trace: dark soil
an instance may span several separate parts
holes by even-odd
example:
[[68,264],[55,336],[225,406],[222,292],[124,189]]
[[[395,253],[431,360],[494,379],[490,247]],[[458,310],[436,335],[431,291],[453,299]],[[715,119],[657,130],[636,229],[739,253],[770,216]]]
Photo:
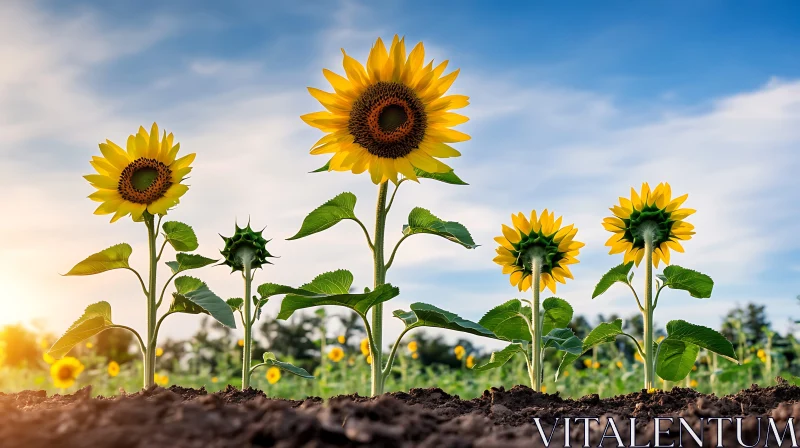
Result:
[[[174,386],[168,389],[156,388],[112,398],[92,398],[89,387],[71,395],[46,396],[42,391],[27,391],[16,394],[0,394],[0,447],[94,447],[268,447],[412,446],[433,447],[522,447],[545,446],[533,418],[539,417],[544,434],[548,438],[556,418],[598,418],[590,423],[590,446],[619,446],[607,421],[612,418],[625,447],[630,444],[631,418],[635,418],[637,444],[654,446],[654,417],[681,417],[699,436],[702,430],[704,446],[717,446],[717,423],[709,423],[708,418],[719,417],[733,418],[733,423],[723,422],[722,446],[741,446],[737,440],[736,417],[745,417],[741,422],[742,443],[764,446],[768,428],[767,417],[773,417],[778,431],[782,433],[787,422],[800,417],[800,388],[783,383],[766,389],[755,386],[730,396],[718,397],[680,388],[652,394],[641,392],[601,400],[595,394],[575,400],[535,392],[521,385],[509,390],[492,388],[478,398],[466,401],[435,388],[387,394],[374,399],[352,395],[335,397],[325,401],[315,397],[300,401],[267,398],[262,391],[239,391],[230,387],[217,393]],[[670,435],[661,436],[662,447],[678,441],[679,422],[676,418],[670,426],[668,421],[661,421],[662,432],[671,429]],[[584,423],[572,420],[570,424],[570,446],[584,445]],[[551,446],[565,446],[564,425],[562,419],[554,431]],[[683,446],[697,446],[684,427]],[[788,430],[782,446],[792,446]],[[774,435],[770,434],[769,446],[777,446]]]

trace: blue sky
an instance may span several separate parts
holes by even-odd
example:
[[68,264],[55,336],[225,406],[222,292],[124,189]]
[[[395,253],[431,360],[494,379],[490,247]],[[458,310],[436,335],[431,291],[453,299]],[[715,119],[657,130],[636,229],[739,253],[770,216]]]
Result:
[[[512,212],[549,208],[579,227],[578,239],[586,242],[573,282],[559,287],[558,295],[572,302],[578,312],[634,314],[634,301],[620,288],[593,302],[588,297],[600,275],[621,260],[606,254],[601,220],[632,185],[669,181],[676,192],[688,192],[698,234],[672,262],[709,273],[717,282],[712,300],[700,301],[672,291],[656,313],[658,323],[680,317],[715,328],[730,307],[750,301],[766,304],[777,328],[784,329],[789,316],[800,317],[794,298],[800,291],[800,238],[796,233],[800,129],[800,35],[798,2],[668,2],[633,5],[624,2],[510,3],[493,9],[488,2],[275,2],[245,1],[233,2],[32,2],[15,0],[0,3],[0,54],[7,63],[0,70],[0,200],[11,213],[0,224],[0,281],[6,289],[2,322],[38,320],[53,332],[67,326],[89,302],[109,299],[121,324],[140,325],[145,308],[129,275],[117,272],[91,278],[65,278],[57,275],[88,254],[125,240],[134,246],[134,263],[144,263],[145,246],[142,226],[92,216],[91,187],[82,179],[101,140],[122,141],[139,126],[156,122],[174,134],[184,150],[198,153],[190,192],[170,217],[190,223],[198,230],[202,253],[211,256],[220,248],[218,233],[230,233],[236,218],[267,226],[279,263],[260,274],[257,280],[301,284],[322,271],[343,267],[355,272],[358,285],[370,284],[370,257],[357,228],[344,223],[326,233],[295,242],[283,241],[295,232],[305,214],[340,191],[356,192],[360,218],[369,222],[376,190],[365,175],[305,174],[326,161],[307,152],[320,135],[297,117],[321,109],[304,87],[326,88],[322,67],[342,73],[340,47],[362,61],[378,35],[387,41],[397,32],[410,42],[425,41],[427,56],[462,71],[452,90],[472,97],[463,130],[474,138],[457,146],[464,153],[452,165],[471,186],[404,185],[389,224],[390,239],[398,236],[408,210],[419,205],[468,227],[481,247],[472,251],[423,235],[404,243],[389,279],[404,291],[390,309],[425,300],[473,319],[492,307],[518,295],[492,262],[495,237]],[[240,296],[240,280],[220,267],[201,274],[221,297]],[[179,316],[166,336],[182,336],[194,330],[197,318]]]

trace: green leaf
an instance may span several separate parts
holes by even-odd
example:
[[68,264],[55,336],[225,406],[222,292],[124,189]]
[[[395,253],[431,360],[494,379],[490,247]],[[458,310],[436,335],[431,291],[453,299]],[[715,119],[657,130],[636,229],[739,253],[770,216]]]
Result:
[[575,336],[571,329],[565,328],[555,328],[542,338],[542,348],[555,348],[560,351],[564,351],[571,354],[580,356],[583,352],[583,345],[581,340]]
[[405,323],[407,329],[411,329],[421,327],[432,327],[441,328],[488,337],[495,337],[494,333],[477,323],[464,319],[453,313],[449,312],[428,304],[418,302],[410,305],[410,311],[395,310],[393,315],[401,320]]
[[523,306],[519,299],[512,299],[494,308],[485,314],[480,320],[478,324],[493,332],[498,339],[510,341],[518,340],[531,341],[531,335],[527,323],[523,317],[524,316],[531,321],[532,312],[530,306]]
[[356,196],[352,193],[346,192],[338,195],[311,212],[304,220],[299,231],[287,240],[293,240],[305,237],[325,230],[345,219],[356,219],[354,209],[356,202]]
[[294,288],[289,286],[272,283],[266,283],[261,285],[256,289],[261,298],[262,301],[276,295],[287,294],[306,295],[313,296],[318,295],[318,293],[298,288]]
[[181,252],[190,252],[196,250],[198,247],[198,243],[197,238],[193,230],[189,225],[175,221],[170,221],[163,223],[162,228],[164,236],[166,239],[175,250]]
[[684,268],[676,265],[669,265],[663,271],[663,275],[658,276],[664,283],[664,285],[672,289],[684,290],[690,293],[691,296],[697,298],[710,298],[714,283],[712,279],[708,276],[693,270]]
[[527,354],[521,344],[512,343],[501,350],[493,352],[489,360],[483,364],[474,366],[472,370],[479,371],[486,371],[492,369],[501,367],[509,361],[516,353],[522,353],[524,357]]
[[125,268],[129,268],[128,260],[132,252],[131,246],[125,243],[121,243],[110,247],[92,255],[74,266],[65,276],[78,275],[92,275],[115,269]]
[[173,274],[177,274],[184,271],[204,267],[214,263],[219,260],[210,259],[200,255],[183,253],[176,253],[176,261],[166,262],[165,264],[169,266]]
[[417,207],[412,210],[408,219],[408,224],[403,226],[403,234],[410,235],[424,233],[437,235],[459,244],[469,249],[473,249],[477,247],[472,238],[468,230],[460,223],[448,221],[443,221],[425,209]]
[[415,173],[418,178],[427,178],[450,184],[457,185],[469,185],[469,184],[460,179],[454,172],[453,170],[445,173],[430,173],[422,170],[418,168],[414,168]]
[[318,306],[329,305],[343,306],[352,309],[364,317],[370,308],[379,303],[385,302],[399,295],[399,289],[389,284],[381,285],[370,292],[359,294],[349,294],[353,279],[352,273],[345,270],[338,270],[319,275],[311,282],[298,288],[302,293],[295,293],[285,296],[281,304],[281,308],[277,318],[283,320],[288,319],[296,310]]
[[242,308],[244,304],[244,300],[241,298],[231,298],[226,301],[227,304],[231,307],[232,311],[240,311]]
[[330,168],[330,161],[323,166],[317,169],[310,172],[311,173],[328,172]]
[[192,277],[185,276],[175,279],[175,285],[177,290],[173,295],[173,301],[168,312],[176,312],[192,314],[206,314],[211,316],[221,323],[231,328],[236,328],[235,320],[231,306],[211,291],[204,282]]
[[308,379],[314,379],[314,376],[310,374],[304,369],[300,367],[295,366],[289,363],[278,361],[273,352],[265,352],[263,356],[264,364],[268,367],[276,367],[282,370],[300,377]]
[[542,334],[546,335],[550,333],[552,330],[566,328],[572,320],[573,312],[572,306],[565,300],[555,297],[551,297],[546,299],[541,303],[544,310],[542,329]]
[[692,369],[699,353],[699,347],[693,344],[674,339],[666,338],[661,342],[657,352],[656,367],[656,372],[658,376],[668,381],[678,381],[686,377]]
[[698,325],[692,324],[682,320],[674,320],[667,323],[666,327],[668,335],[667,339],[677,340],[696,345],[718,354],[732,361],[738,362],[736,354],[732,345],[722,334],[710,328]]
[[591,299],[593,299],[606,292],[614,283],[619,282],[626,283],[628,280],[628,274],[631,270],[633,266],[633,261],[628,263],[619,265],[611,269],[605,274],[603,276],[595,288]]
[[730,382],[737,381],[742,378],[742,375],[746,375],[750,370],[755,370],[755,367],[759,364],[755,363],[748,363],[746,364],[736,364],[730,365],[720,372],[717,376],[718,381],[726,382]]
[[584,353],[600,344],[614,341],[616,337],[623,334],[622,327],[622,319],[617,319],[612,322],[605,322],[601,323],[591,331],[584,339],[582,345],[582,350],[581,354],[576,354],[568,352],[563,357],[556,375],[557,379],[564,368],[568,367]]
[[76,345],[113,326],[111,319],[111,307],[108,302],[103,301],[90,305],[86,308],[84,314],[71,325],[68,329],[54,344],[47,352],[56,359],[61,358],[65,355]]

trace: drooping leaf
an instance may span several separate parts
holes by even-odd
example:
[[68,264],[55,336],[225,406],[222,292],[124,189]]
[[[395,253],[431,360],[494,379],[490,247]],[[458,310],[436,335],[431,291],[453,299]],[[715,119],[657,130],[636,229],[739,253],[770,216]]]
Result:
[[566,328],[572,320],[573,312],[572,306],[565,300],[555,297],[546,298],[542,303],[543,312],[542,335],[548,335],[553,329]]
[[424,233],[437,235],[459,244],[469,249],[473,249],[477,247],[467,229],[459,223],[450,221],[444,221],[435,216],[429,211],[423,208],[417,207],[412,210],[408,219],[408,224],[403,226],[403,234],[410,235]]
[[691,296],[697,298],[710,298],[714,284],[712,279],[708,276],[693,270],[674,265],[670,265],[665,268],[662,275],[657,276],[665,283],[663,284],[672,289],[684,290],[690,293]]
[[414,168],[415,173],[418,178],[427,178],[450,184],[457,185],[470,185],[465,182],[456,175],[453,170],[445,173],[430,173],[422,170],[418,168]]
[[354,277],[347,270],[338,270],[319,275],[311,282],[300,287],[302,294],[290,294],[285,296],[281,304],[281,308],[277,318],[284,320],[288,318],[297,310],[316,306],[331,305],[343,306],[351,309],[364,316],[372,306],[389,300],[399,295],[399,289],[389,284],[384,284],[367,293],[355,294],[348,293]]
[[611,269],[605,274],[603,276],[596,286],[591,298],[593,299],[606,292],[614,283],[619,282],[625,283],[628,279],[628,275],[634,263],[630,262],[628,263],[619,265]]
[[356,219],[354,211],[356,200],[356,196],[352,193],[346,192],[338,195],[317,208],[307,215],[303,222],[299,231],[287,240],[293,240],[305,237],[325,230],[346,219]]
[[575,336],[571,329],[567,328],[556,328],[551,330],[548,334],[542,337],[542,348],[556,348],[557,350],[566,352],[578,356],[583,353],[583,343],[579,338]]
[[163,235],[169,243],[177,252],[190,252],[195,250],[199,247],[197,238],[191,226],[177,221],[169,221],[162,224]]
[[131,246],[125,243],[121,243],[110,247],[92,255],[74,266],[65,276],[80,275],[92,275],[115,269],[125,268],[129,268],[129,258],[132,252]]
[[231,328],[236,328],[235,320],[231,306],[211,291],[204,282],[192,277],[184,276],[175,279],[175,285],[177,290],[173,295],[173,300],[169,310],[171,312],[176,312],[192,314],[207,314],[211,316],[219,322]]
[[582,345],[582,350],[581,354],[575,354],[567,352],[562,359],[556,374],[557,379],[564,368],[568,367],[584,353],[598,345],[609,342],[613,342],[617,336],[623,334],[622,327],[622,319],[617,319],[612,322],[602,322],[589,333],[584,339]]
[[677,340],[699,346],[733,361],[738,363],[737,356],[731,342],[718,332],[710,328],[698,325],[692,324],[682,320],[674,320],[667,323],[666,327],[668,335],[667,339]]
[[176,261],[165,262],[165,264],[170,267],[173,274],[177,274],[184,271],[204,267],[214,263],[219,260],[210,259],[200,255],[183,253],[176,253]]
[[270,352],[265,352],[263,356],[264,364],[268,367],[276,367],[282,370],[297,376],[308,379],[314,379],[314,376],[310,374],[304,369],[300,367],[295,366],[289,363],[278,361],[274,353]]
[[457,315],[429,304],[417,302],[410,305],[410,311],[397,310],[393,312],[393,315],[404,322],[407,329],[411,329],[421,327],[432,327],[441,328],[488,337],[495,337],[494,333],[477,323],[464,319]]
[[522,353],[524,357],[526,354],[525,349],[519,344],[512,343],[501,350],[493,352],[489,360],[482,364],[474,366],[472,370],[479,371],[485,371],[501,367],[505,364],[518,353]]
[[82,316],[73,323],[68,329],[54,344],[47,352],[56,359],[61,358],[65,355],[76,345],[113,326],[111,319],[111,307],[108,302],[102,301],[88,306]]
[[523,306],[519,299],[512,299],[494,308],[488,312],[479,320],[478,324],[493,332],[498,338],[506,341],[523,340],[529,342],[532,340],[529,327],[525,319],[531,320],[532,312],[530,306]]
[[244,300],[241,298],[231,298],[226,301],[227,304],[231,307],[232,311],[240,311],[242,308],[244,304]]
[[699,353],[699,347],[693,344],[674,339],[666,338],[661,342],[657,351],[656,368],[656,372],[658,376],[668,381],[679,381],[686,377],[692,369]]

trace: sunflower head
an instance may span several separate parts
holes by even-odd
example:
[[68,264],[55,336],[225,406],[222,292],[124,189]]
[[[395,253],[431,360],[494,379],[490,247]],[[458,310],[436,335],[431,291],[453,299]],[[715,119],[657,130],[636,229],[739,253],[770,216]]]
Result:
[[265,376],[269,384],[273,384],[273,385],[279,381],[281,377],[281,372],[279,368],[273,366],[268,369]]
[[166,215],[168,209],[178,204],[180,197],[188,191],[188,187],[182,183],[191,171],[191,164],[196,154],[190,154],[177,159],[180,143],[173,144],[173,134],[164,134],[160,139],[158,125],[154,122],[149,133],[141,126],[138,133],[127,137],[126,150],[109,140],[99,145],[103,157],[94,156],[90,163],[98,173],[83,176],[98,190],[88,197],[102,204],[95,210],[96,215],[113,214],[111,223],[129,214],[138,222],[146,212],[151,215]]
[[462,345],[457,345],[454,349],[454,355],[455,353],[457,360],[461,360],[465,354],[465,349]]
[[521,291],[525,291],[532,287],[533,280],[533,259],[537,256],[541,263],[540,291],[548,287],[555,293],[557,282],[565,283],[565,278],[574,279],[568,265],[578,263],[577,256],[584,243],[573,240],[578,230],[571,224],[561,228],[562,217],[555,218],[554,213],[545,209],[539,217],[534,209],[530,215],[530,220],[521,212],[511,216],[513,228],[506,225],[502,226],[503,235],[494,238],[500,245],[496,250],[498,256],[493,260],[502,266],[504,274],[510,274],[510,283]]
[[328,358],[332,361],[336,363],[340,362],[344,357],[344,352],[342,348],[340,347],[334,347],[328,354]]
[[661,182],[653,191],[647,183],[643,183],[640,193],[631,187],[631,199],[620,197],[620,205],[609,208],[615,216],[604,218],[603,227],[614,234],[605,244],[611,248],[609,254],[625,253],[623,262],[628,263],[632,261],[638,266],[645,255],[645,237],[651,237],[653,244],[653,263],[656,268],[662,260],[667,265],[670,261],[670,249],[680,252],[685,252],[679,241],[688,240],[695,234],[693,225],[683,220],[696,211],[692,209],[680,208],[687,198],[688,193],[673,199],[670,184]]
[[259,268],[265,264],[272,264],[266,258],[275,258],[266,250],[266,245],[269,241],[262,237],[263,230],[257,232],[253,231],[249,224],[244,228],[240,228],[236,224],[234,234],[230,237],[221,236],[225,243],[225,247],[221,252],[225,260],[221,263],[231,267],[233,271],[242,271],[244,268],[245,256],[250,258],[250,264],[252,268]]
[[470,136],[450,128],[469,120],[464,116],[450,111],[468,106],[468,97],[461,95],[445,95],[458,75],[458,69],[444,76],[448,61],[443,62],[434,67],[433,61],[425,65],[424,45],[420,42],[407,54],[404,40],[395,35],[388,52],[380,37],[372,48],[365,66],[343,51],[345,78],[326,69],[322,72],[332,86],[334,93],[312,88],[307,89],[327,110],[308,114],[301,117],[308,124],[327,133],[311,148],[311,154],[333,154],[328,165],[328,171],[349,171],[358,174],[368,171],[373,182],[379,184],[388,181],[398,182],[398,173],[412,180],[416,180],[415,168],[432,173],[450,172],[451,168],[437,159],[460,156],[459,152],[447,144],[468,140]]
[[55,387],[61,389],[65,389],[70,387],[74,384],[78,377],[84,369],[84,365],[77,359],[73,357],[66,357],[54,362],[51,366],[50,373]]
[[109,362],[107,369],[108,373],[110,377],[116,377],[120,372],[120,368],[119,364],[115,361],[113,361],[113,360]]
[[360,344],[360,349],[362,353],[365,357],[370,355],[369,340],[368,338],[363,338]]

